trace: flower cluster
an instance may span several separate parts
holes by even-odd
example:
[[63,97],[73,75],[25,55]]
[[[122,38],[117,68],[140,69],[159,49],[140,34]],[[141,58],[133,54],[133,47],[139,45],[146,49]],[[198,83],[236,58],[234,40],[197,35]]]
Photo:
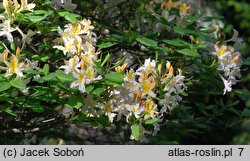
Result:
[[[199,1],[195,2],[195,5],[193,1],[187,0],[182,0],[174,1],[174,2],[171,0],[166,1],[164,0],[154,0],[150,2],[150,4],[146,7],[149,11],[156,12],[154,11],[156,7],[154,4],[161,4],[161,7],[162,11],[161,16],[165,18],[167,21],[171,22],[175,20],[178,22],[186,17],[192,13],[194,13],[194,10],[197,10],[195,6],[199,6]],[[175,11],[172,10],[176,10],[178,14],[177,15]]]
[[21,0],[21,1],[20,5],[17,0],[3,0],[3,6],[5,10],[5,14],[9,17],[11,18],[11,17],[15,16],[15,13],[18,13],[24,11],[33,11],[34,7],[35,9],[36,4],[32,3],[28,3],[27,0]]
[[0,25],[0,37],[5,36],[8,40],[8,41],[12,43],[13,41],[13,37],[11,33],[17,30],[16,28],[11,27],[10,20],[6,20],[1,24]]
[[[236,84],[237,82],[236,77],[240,78],[241,77],[240,70],[241,62],[242,64],[241,56],[240,52],[236,50],[237,45],[242,42],[242,38],[238,38],[238,33],[235,29],[234,31],[234,36],[230,39],[221,44],[219,42],[214,45],[215,50],[212,54],[217,56],[219,63],[218,70],[224,72],[223,77],[221,74],[220,76],[223,81],[225,87],[224,90],[224,94],[226,94],[226,92],[230,92],[232,89],[232,85]],[[234,46],[227,45],[227,42],[233,42],[235,43]]]
[[1,70],[6,70],[5,77],[12,76],[14,74],[18,77],[23,77],[23,71],[32,70],[36,68],[38,64],[38,62],[32,62],[26,58],[24,62],[19,62],[18,58],[19,58],[21,50],[19,49],[21,48],[17,48],[15,56],[13,53],[11,56],[9,62],[8,59],[7,61],[9,52],[7,51],[6,51],[2,54],[1,54],[0,58],[1,58],[0,62],[3,62],[6,66],[4,67],[0,66],[1,68]]
[[[108,102],[102,105],[101,108],[104,112],[104,114],[108,116],[111,123],[116,115],[118,120],[122,118],[120,117],[125,115],[127,122],[133,123],[135,120],[140,127],[140,140],[143,141],[146,139],[145,134],[152,134],[152,131],[145,130],[143,126],[145,122],[150,120],[154,120],[153,124],[155,128],[153,134],[155,134],[159,129],[159,124],[162,120],[163,114],[167,112],[177,105],[182,99],[180,94],[186,90],[186,86],[184,83],[184,76],[179,68],[178,76],[174,74],[174,70],[170,62],[167,62],[164,69],[162,69],[162,65],[160,63],[157,67],[155,60],[151,60],[146,58],[144,65],[139,68],[135,71],[131,69],[127,72],[125,77],[122,86],[112,92],[112,99]],[[115,69],[121,73],[126,66],[126,64],[121,67]],[[163,106],[159,106],[160,103]]]
[[161,7],[164,8],[162,15],[168,20],[170,21],[174,19],[175,17],[176,19],[176,15],[172,15],[170,14],[170,10],[173,8],[177,9],[179,13],[179,15],[181,19],[185,17],[192,12],[193,9],[191,4],[189,4],[186,2],[179,1],[175,2],[174,2],[171,0],[167,1],[169,2],[164,1],[162,2]]
[[62,45],[56,45],[53,47],[64,52],[63,53],[70,59],[67,61],[65,61],[65,65],[61,66],[60,68],[65,70],[65,74],[72,74],[77,80],[71,83],[71,89],[78,86],[81,92],[85,92],[85,84],[88,84],[96,80],[102,79],[102,77],[97,74],[94,63],[97,59],[98,52],[95,51],[94,45],[96,41],[95,34],[91,31],[95,28],[91,25],[91,21],[84,18],[83,20],[73,24],[69,24],[65,25],[65,29],[63,30],[58,26],[58,33],[62,36],[58,42],[62,42]]
[[[42,105],[41,101],[41,112],[44,106],[54,105],[63,110],[62,115],[66,116],[66,109],[70,106],[70,113],[75,112],[73,108],[85,116],[98,118],[107,117],[110,123],[116,121],[122,121],[131,126],[131,139],[142,141],[147,141],[147,135],[154,135],[160,130],[160,126],[168,113],[178,105],[187,89],[182,71],[187,75],[197,77],[193,73],[204,69],[197,66],[203,63],[203,54],[207,53],[207,44],[213,44],[213,51],[209,50],[209,58],[215,56],[218,60],[218,70],[225,86],[224,93],[229,92],[240,77],[241,55],[236,46],[243,41],[238,37],[238,33],[235,29],[233,38],[222,42],[208,42],[214,39],[206,41],[206,37],[211,35],[206,34],[205,25],[200,25],[198,21],[202,21],[202,17],[196,15],[198,1],[184,0],[152,0],[146,8],[151,11],[153,16],[152,20],[144,15],[141,21],[144,25],[138,24],[138,30],[127,39],[125,35],[113,34],[115,30],[105,33],[103,44],[107,43],[104,48],[113,53],[114,58],[110,59],[110,54],[102,61],[98,56],[99,52],[96,48],[97,37],[94,32],[94,27],[89,19],[76,20],[81,16],[68,13],[76,8],[76,4],[72,4],[72,0],[53,0],[45,5],[53,5],[49,9],[49,14],[43,9],[33,12],[36,5],[25,0],[3,0],[4,12],[0,14],[0,36],[1,40],[0,67],[1,75],[4,76],[0,83],[8,83],[14,87],[12,79],[19,81],[26,86],[18,88],[24,94],[28,96],[29,92],[26,84],[32,81],[36,81],[37,88],[32,89],[32,92],[44,88],[55,88],[51,94],[59,93],[58,101]],[[63,83],[60,69],[71,79],[70,88],[79,88],[78,92],[65,90],[61,92],[61,87],[55,85]],[[149,58],[141,65],[134,61],[135,51],[139,49],[138,60],[147,55],[152,56],[155,52],[157,59],[161,59],[161,63]],[[56,59],[49,54],[45,56],[40,53],[52,53],[58,49],[64,56],[64,60],[50,61]],[[58,28],[58,24],[50,23],[51,18],[56,18],[60,16],[71,22],[65,25],[58,21],[62,26]],[[34,106],[28,102],[20,100],[20,106],[24,108]],[[33,99],[34,93],[28,97],[36,101],[46,94],[38,91],[39,97]],[[119,61],[111,68],[112,61],[117,60],[116,55],[120,58],[122,54],[125,58]],[[51,8],[58,9],[66,9],[67,17]],[[38,62],[29,60],[41,60],[44,67],[38,69]],[[118,18],[116,28],[123,25],[123,20]],[[45,22],[50,24],[48,28],[39,26]],[[175,71],[173,66],[176,62],[176,67],[183,68]],[[154,32],[154,35],[141,34],[146,32]],[[26,17],[22,20],[15,22],[19,17]],[[185,25],[196,25],[187,29]],[[107,6],[114,2],[107,0]],[[47,45],[53,41],[53,48]],[[8,48],[16,52],[10,56],[11,52]],[[38,33],[39,37],[31,38]],[[74,93],[82,93],[75,97]],[[198,32],[202,27],[204,32]],[[37,41],[37,38],[42,38],[42,41]],[[130,26],[137,27],[131,22]],[[172,23],[173,27],[165,24]],[[166,34],[163,34],[163,30],[167,30]],[[132,68],[126,69],[130,64]],[[70,16],[76,17],[70,20]],[[157,33],[158,28],[162,32]],[[8,101],[5,107],[9,107]],[[169,58],[172,62],[164,59]],[[167,34],[173,31],[172,35]],[[53,30],[57,26],[57,31]],[[127,59],[130,54],[131,59]],[[116,2],[125,2],[121,0]],[[38,16],[38,20],[34,21]],[[32,26],[32,30],[28,27]]]
[[[0,26],[0,37],[6,37],[9,43],[13,43],[14,42],[14,38],[12,34],[12,32],[18,31],[22,37],[23,38],[25,38],[25,36],[18,26],[14,27],[13,22],[14,24],[13,16],[14,18],[15,14],[23,11],[33,11],[33,10],[36,5],[33,3],[28,3],[27,0],[21,0],[21,4],[16,0],[3,0],[3,2],[4,12],[0,14],[1,21]],[[6,49],[0,56],[0,62],[6,65],[4,66],[0,66],[0,67],[2,71],[6,71],[5,75],[6,77],[11,76],[15,74],[18,77],[23,77],[23,71],[32,70],[36,68],[38,64],[38,62],[37,61],[33,62],[29,60],[26,57],[23,62],[19,62],[20,59],[21,49],[19,48],[16,49],[16,54],[11,54],[11,56],[9,60],[8,61],[8,56],[10,52],[6,45],[5,46],[5,41],[0,41],[1,43]]]
[[11,44],[13,41],[13,39],[12,32],[17,31],[24,37],[25,36],[21,30],[17,27],[13,28],[11,25],[13,24],[13,19],[15,16],[15,14],[24,11],[33,11],[33,10],[36,5],[33,3],[28,3],[27,0],[21,0],[21,1],[20,5],[17,0],[3,0],[3,6],[5,10],[5,12],[0,15],[0,19],[2,20],[2,23],[0,23],[0,37],[3,36],[5,36]]

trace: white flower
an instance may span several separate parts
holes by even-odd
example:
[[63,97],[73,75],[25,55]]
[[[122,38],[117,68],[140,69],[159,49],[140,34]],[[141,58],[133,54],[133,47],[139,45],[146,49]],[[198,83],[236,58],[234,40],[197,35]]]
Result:
[[127,117],[127,121],[130,116],[135,116],[135,118],[138,118],[142,112],[143,110],[142,106],[141,108],[140,106],[137,102],[136,104],[132,104],[132,105],[127,104],[125,105],[126,109],[130,112],[129,113]]
[[3,0],[3,6],[5,10],[5,12],[9,15],[7,16],[12,16],[12,12],[15,11],[13,12],[17,12],[17,11],[20,6],[17,0],[14,0],[14,2],[9,0]]
[[23,89],[20,89],[21,92],[26,96],[30,95],[29,94],[29,88],[31,87],[27,87]]
[[155,118],[158,113],[157,110],[157,103],[156,105],[152,99],[147,99],[145,102],[144,111],[146,115],[144,117],[145,120],[152,118]]
[[161,122],[159,121],[153,125],[154,126],[154,130],[152,134],[152,136],[155,136],[156,135],[159,130],[160,132],[160,124],[158,122]]
[[82,25],[83,29],[83,33],[87,34],[91,33],[89,32],[94,29],[94,26],[91,25],[91,21],[87,19],[83,19],[80,23]]
[[111,123],[113,122],[114,118],[117,114],[113,112],[114,108],[113,106],[113,102],[111,101],[112,102],[108,102],[101,106],[101,109],[104,111],[102,111],[108,118]]
[[69,54],[69,56],[78,55],[82,55],[80,56],[86,55],[95,59],[96,59],[96,55],[99,54],[95,52],[95,49],[92,43],[95,43],[95,37],[96,37],[94,33],[92,33],[93,26],[91,26],[91,21],[86,19],[85,19],[81,21],[73,24],[68,24],[63,27],[66,29],[62,30],[59,26],[58,28],[58,32],[61,36],[61,39],[63,43],[63,45],[57,45],[53,47],[63,51],[64,55]]
[[36,32],[35,32],[31,30],[30,29],[26,35],[21,35],[23,36],[22,41],[23,42],[22,47],[23,49],[25,46],[25,44],[30,44],[32,40],[32,38],[35,34],[36,36]]
[[146,94],[147,95],[153,98],[157,96],[156,95],[153,91],[153,88],[154,90],[156,84],[154,78],[151,82],[149,79],[144,80],[142,83],[141,81],[142,88],[141,86],[142,90],[142,96],[143,98]]
[[11,59],[10,57],[10,62],[4,61],[5,65],[6,63],[7,69],[5,76],[10,76],[14,74],[15,74],[19,77],[22,77],[23,76],[23,72],[21,71],[25,70],[25,66],[24,63],[19,63],[19,62],[16,56],[12,54]]
[[72,39],[70,39],[63,37],[64,46],[60,45],[56,45],[52,47],[54,48],[58,48],[56,49],[63,51],[64,55],[67,55],[67,53],[72,54],[70,55],[75,55],[73,54],[77,52],[76,46],[75,48],[74,44],[74,40]]
[[10,24],[10,20],[6,20],[2,23],[4,24],[0,24],[0,37],[2,36],[6,36],[9,42],[12,43],[13,41],[13,37],[11,33],[17,29],[11,27]]
[[25,68],[28,69],[36,69],[38,65],[38,61],[33,61],[33,62],[26,58],[25,61]]
[[32,3],[28,3],[27,0],[21,0],[21,6],[19,10],[16,12],[27,11],[33,11],[34,7],[35,9],[36,4]]
[[[240,68],[242,60],[240,59],[241,55],[239,52],[235,52],[235,51],[234,47],[225,45],[220,46],[220,48],[217,44],[213,47],[215,47],[215,52],[212,53],[212,54],[217,56],[219,61],[219,65],[218,70],[224,72],[224,78],[221,74],[220,76],[223,81],[225,87],[224,90],[224,95],[226,92],[230,92],[232,89],[232,85],[236,84],[236,77],[240,78],[241,74],[240,73]],[[231,39],[230,41],[239,41],[241,40],[237,40],[238,33],[235,31],[234,35]]]
[[74,58],[69,59],[69,61],[65,61],[65,65],[61,66],[60,69],[64,69],[65,73],[67,74],[73,72],[79,72],[78,68],[79,62],[79,57],[77,56],[72,57]]
[[78,72],[80,73],[73,73],[73,75],[76,79],[77,77],[77,80],[71,83],[70,88],[73,88],[78,86],[80,91],[83,93],[85,92],[85,73],[82,71]]
[[188,7],[187,3],[183,2],[185,3],[178,2],[175,2],[175,6],[179,9],[179,11],[181,18],[185,17],[186,16],[192,11],[192,7],[190,4]]
[[40,74],[38,74],[33,77],[36,81],[37,80],[41,77]]
[[232,88],[232,86],[231,88],[232,84],[231,81],[227,80],[223,77],[220,75],[220,76],[223,81],[225,87],[224,88],[224,93],[223,93],[225,96],[226,92],[231,92]]
[[228,41],[227,39],[226,42],[235,42],[235,43],[240,45],[243,41],[243,39],[238,37],[239,35],[238,31],[234,29],[234,33],[232,37],[232,39],[231,37]]
[[228,47],[224,45],[223,45],[219,47],[218,45],[214,45],[215,51],[216,52],[212,52],[212,54],[218,56],[218,58],[222,58],[230,54],[229,50],[228,52]]
[[96,77],[96,74],[94,68],[91,66],[87,68],[85,72],[86,74],[86,84],[89,84],[93,82],[94,81],[103,79],[102,78],[102,76],[100,75]]
[[151,62],[150,58],[148,59],[146,59],[144,65],[138,69],[136,73],[137,75],[141,75],[140,71],[141,72],[151,72],[155,70],[156,63],[155,60],[152,60]]
[[117,115],[117,121],[120,121],[123,115],[124,116],[128,116],[128,111],[126,107],[126,105],[127,104],[121,103],[125,101],[123,99],[119,100],[116,99],[116,100],[118,103],[118,104],[114,110],[115,113],[116,111]]

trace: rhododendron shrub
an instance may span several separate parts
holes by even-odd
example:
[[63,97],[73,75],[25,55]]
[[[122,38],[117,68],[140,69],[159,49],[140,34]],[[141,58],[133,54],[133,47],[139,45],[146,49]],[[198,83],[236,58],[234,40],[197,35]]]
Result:
[[[243,41],[236,30],[232,31],[231,37],[226,37],[221,27],[208,16],[207,11],[199,1],[183,0],[146,0],[142,2],[121,1],[83,2],[86,6],[82,8],[70,0],[32,1],[3,0],[0,18],[0,86],[1,130],[5,130],[5,132],[28,133],[45,130],[57,124],[61,126],[75,124],[84,129],[84,125],[99,128],[115,126],[118,131],[130,131],[128,138],[141,142],[149,142],[149,136],[155,136],[168,122],[173,110],[177,109],[181,106],[190,106],[190,102],[196,101],[191,95],[195,93],[217,95],[221,97],[231,92],[241,77],[242,56],[239,50]],[[123,10],[119,7],[124,5],[131,6]]]

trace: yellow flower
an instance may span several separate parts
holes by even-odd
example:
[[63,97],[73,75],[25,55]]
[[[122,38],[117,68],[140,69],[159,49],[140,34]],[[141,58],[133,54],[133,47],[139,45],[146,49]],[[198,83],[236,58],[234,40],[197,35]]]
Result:
[[52,47],[55,48],[56,48],[62,51],[63,51],[64,55],[68,54],[67,53],[71,55],[74,55],[77,51],[75,50],[77,50],[75,46],[74,45],[74,41],[73,39],[69,39],[65,37],[63,37],[64,46],[60,45],[56,45]]
[[72,34],[74,37],[79,35],[80,34],[82,29],[81,30],[81,25],[78,23],[76,23],[71,26],[73,26],[72,33]]
[[164,8],[165,7],[167,11],[168,9],[168,11],[174,6],[174,2],[173,4],[172,0],[170,0],[167,2],[164,1],[161,5],[161,8]]
[[151,99],[147,99],[145,103],[144,112],[145,110],[146,115],[144,117],[145,121],[146,119],[155,118],[155,116],[158,112],[157,111],[157,104],[154,103]]
[[143,93],[142,97],[146,95],[148,95],[152,97],[156,97],[156,94],[152,91],[156,84],[154,78],[151,82],[148,78],[146,81],[145,79],[142,83],[142,93]]
[[83,30],[85,33],[89,33],[90,31],[94,29],[95,28],[91,25],[91,21],[86,19],[83,19],[80,23],[82,26]]
[[[16,11],[17,13],[17,11],[20,6],[18,2],[16,1],[18,0],[14,0],[14,2],[12,0],[3,0],[3,4],[5,11],[8,15],[10,18],[12,15],[13,10],[15,14]],[[14,3],[14,7],[13,4],[13,2]]]
[[219,57],[223,56],[226,52],[227,50],[227,46],[223,45],[219,48],[219,49],[216,54],[217,54],[218,58]]
[[89,57],[84,55],[81,60],[80,65],[81,69],[86,70],[89,66],[93,66],[94,63],[93,62]]
[[136,119],[137,118],[140,116],[141,112],[143,112],[143,107],[142,109],[138,103],[136,104],[131,105],[127,104],[126,107],[126,108],[129,112],[127,119],[129,119],[130,116],[134,115]]
[[77,67],[79,63],[79,59],[78,56],[74,56],[73,58],[69,59],[69,61],[65,61],[65,65],[61,66],[60,69],[64,69],[65,73],[67,74],[71,72],[77,72],[77,70],[78,72]]
[[91,44],[92,43],[87,42],[83,45],[84,53],[84,55],[91,57],[94,59],[96,59],[95,47]]
[[170,74],[174,74],[174,70],[173,67],[169,61],[167,61],[166,68],[168,73]]
[[239,61],[240,57],[240,55],[238,55],[234,57],[232,61],[236,63]]
[[37,4],[32,3],[28,3],[27,0],[21,0],[21,6],[19,10],[18,11],[18,12],[25,11],[33,11],[33,10],[36,5]]
[[112,108],[112,104],[108,102],[108,104],[107,102],[104,106],[104,112],[106,113],[111,112]]
[[113,106],[111,102],[108,102],[104,104],[102,108],[105,114],[108,118],[110,122],[113,122],[114,118],[116,115],[116,114],[112,112],[113,110]]
[[177,1],[176,5],[177,3],[177,8],[179,9],[180,13],[182,16],[186,16],[188,14],[186,13],[190,13],[192,10],[192,6],[191,5],[189,6],[185,3],[178,3]]
[[5,61],[6,67],[7,65],[7,70],[5,76],[10,76],[14,74],[15,74],[19,77],[22,77],[23,75],[22,70],[24,69],[21,69],[25,66],[24,65],[23,63],[19,63],[18,59],[16,55],[12,54],[11,59],[10,57],[10,62]]
[[126,63],[121,66],[116,67],[115,70],[117,72],[123,72],[127,66],[129,64],[127,63]]
[[7,60],[9,52],[8,54],[8,51],[6,51],[0,55],[0,61],[3,62]]
[[70,84],[70,88],[73,88],[78,86],[80,91],[80,92],[84,93],[85,91],[85,79],[86,77],[84,72],[83,71],[79,71],[81,72],[73,73],[73,75],[77,80],[73,82]]

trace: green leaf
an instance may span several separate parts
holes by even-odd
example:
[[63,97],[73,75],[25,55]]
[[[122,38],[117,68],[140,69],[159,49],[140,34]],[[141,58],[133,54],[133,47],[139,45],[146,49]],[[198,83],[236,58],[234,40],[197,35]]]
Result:
[[102,41],[97,43],[97,47],[102,48],[108,48],[113,46],[117,44],[118,43],[107,41]]
[[4,111],[7,113],[11,115],[16,117],[17,115],[14,111],[8,108]]
[[41,113],[45,111],[44,107],[43,107],[39,105],[33,105],[32,108],[33,111],[39,113]]
[[250,117],[250,109],[246,108],[242,111],[241,115],[244,117]]
[[51,73],[46,76],[42,77],[39,78],[39,82],[47,81],[56,80],[56,74],[55,73]]
[[185,35],[187,32],[183,29],[177,26],[174,27],[174,32],[182,35]]
[[27,18],[34,23],[37,23],[44,20],[45,19],[54,12],[50,10],[49,11],[41,10],[37,10],[29,14],[26,14]]
[[96,86],[92,92],[92,94],[98,96],[105,91],[105,90],[104,86],[98,86],[97,88]]
[[178,53],[189,56],[194,57],[199,57],[200,56],[197,52],[190,49],[182,49],[180,50],[176,50]]
[[19,89],[25,89],[26,87],[26,85],[22,79],[18,78],[15,79],[10,81],[11,86],[12,86]]
[[70,97],[68,101],[65,105],[65,107],[70,108],[74,108],[78,109],[82,107],[83,103],[82,104],[83,100],[81,96],[74,95]]
[[16,45],[13,43],[11,43],[10,48],[11,46],[11,50],[15,51],[16,49]]
[[0,46],[0,50],[1,52],[5,50],[5,47],[1,45]]
[[40,21],[44,20],[47,16],[28,16],[28,19],[34,23],[40,22]]
[[188,93],[184,92],[179,93],[183,96],[187,97],[188,95]]
[[204,33],[213,33],[217,30],[215,29],[208,29],[204,28],[204,29],[199,30]]
[[104,80],[104,83],[108,85],[111,85],[117,87],[121,85],[121,83],[111,82],[113,81],[108,80]]
[[120,84],[124,82],[124,75],[118,72],[112,72],[114,73],[109,73],[105,75],[105,78],[110,81],[116,83]]
[[190,44],[182,40],[178,39],[173,39],[175,40],[164,40],[162,41],[170,45],[180,47],[190,46]]
[[153,47],[157,47],[158,43],[158,42],[148,38],[144,37],[140,37],[136,38],[137,41],[146,46]]
[[58,16],[64,17],[70,12],[66,11],[60,11],[60,9],[57,13],[60,15]]
[[61,70],[58,70],[54,73],[55,75],[60,81],[67,82],[72,82],[76,80],[76,78],[75,78],[70,74],[63,73],[65,72]]
[[65,17],[65,19],[69,21],[69,22],[76,23],[78,21],[75,15],[73,14],[67,14]]
[[158,118],[152,118],[154,119],[147,120],[146,119],[145,124],[150,125],[155,124],[158,120]]
[[50,11],[46,10],[34,10],[33,13],[35,15],[46,15],[54,13],[52,12],[54,11],[48,10]]
[[108,53],[104,60],[101,64],[101,66],[104,66],[105,63],[110,60],[111,56],[109,53]]
[[46,75],[50,74],[49,73],[49,65],[47,64],[45,64],[43,68],[43,73]]
[[113,69],[121,65],[125,62],[126,58],[126,56],[125,56],[115,64],[111,69]]
[[86,85],[85,88],[85,92],[88,94],[93,91],[94,87],[95,89],[94,85]]
[[250,65],[250,57],[247,57],[245,60],[244,59],[242,64],[245,65]]
[[67,20],[72,23],[75,23],[79,20],[77,19],[82,17],[81,16],[77,14],[71,13],[67,11],[60,11],[58,12],[59,16],[63,17]]
[[115,40],[119,42],[123,42],[127,41],[127,38],[121,35],[116,34],[112,34],[111,37],[115,39]]
[[137,124],[133,124],[131,128],[132,132],[132,135],[136,141],[139,141],[140,137],[140,126]]
[[11,84],[8,82],[1,82],[0,85],[0,92],[7,90],[11,87]]

